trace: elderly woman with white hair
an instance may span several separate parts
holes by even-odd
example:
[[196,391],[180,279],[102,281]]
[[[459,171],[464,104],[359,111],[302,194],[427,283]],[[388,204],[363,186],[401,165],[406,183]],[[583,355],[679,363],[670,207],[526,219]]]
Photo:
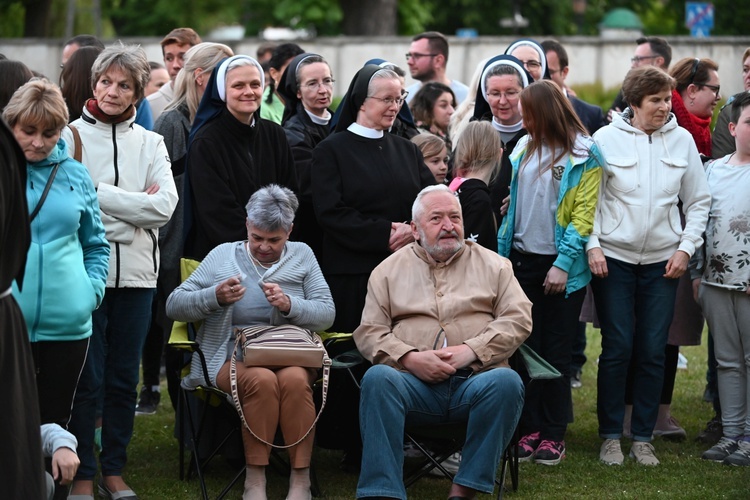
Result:
[[264,73],[260,64],[250,56],[236,55],[223,60],[212,73],[198,109],[190,132],[184,184],[184,229],[186,238],[184,254],[200,260],[219,244],[242,239],[245,235],[242,227],[245,217],[244,206],[249,197],[262,186],[274,183],[297,191],[297,183],[294,159],[284,131],[278,124],[260,118],[259,112],[264,86]]
[[[204,321],[196,336],[205,356],[211,382],[230,393],[230,364],[234,343],[234,328],[255,325],[273,325],[292,324],[315,331],[323,331],[332,324],[335,313],[333,299],[312,250],[305,243],[288,241],[298,203],[296,196],[287,188],[271,185],[254,192],[246,208],[245,240],[220,244],[210,252],[195,271],[167,299],[167,312],[170,317],[182,321]],[[252,415],[252,431],[265,441],[272,442],[279,426],[287,444],[300,442],[288,449],[292,468],[288,499],[310,499],[309,468],[313,445],[313,432],[304,437],[315,421],[316,415],[311,386],[318,370],[294,366],[275,369],[245,366],[237,362],[238,393],[245,415]],[[243,427],[243,439],[247,471],[243,499],[265,499],[265,470],[271,449]],[[194,354],[191,375],[182,383],[189,387],[203,383],[200,357]]]

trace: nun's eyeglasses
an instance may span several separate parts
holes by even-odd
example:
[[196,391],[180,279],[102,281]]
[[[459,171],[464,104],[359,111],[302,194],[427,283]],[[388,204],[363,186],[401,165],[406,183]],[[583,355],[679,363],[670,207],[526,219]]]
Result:
[[404,92],[400,98],[387,97],[383,98],[374,96],[367,96],[366,98],[376,99],[376,100],[380,101],[389,107],[396,103],[399,107],[403,105],[406,100],[407,95],[408,97],[408,92]]
[[318,90],[322,86],[328,89],[332,89],[335,82],[335,80],[331,78],[326,78],[321,81],[311,81],[304,84],[303,87],[308,90],[313,92]]

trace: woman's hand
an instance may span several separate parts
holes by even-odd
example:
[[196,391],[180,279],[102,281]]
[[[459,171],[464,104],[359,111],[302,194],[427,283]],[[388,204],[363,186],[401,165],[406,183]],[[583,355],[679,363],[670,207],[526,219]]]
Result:
[[543,284],[544,288],[544,295],[558,294],[565,291],[568,277],[568,273],[554,266],[552,266],[547,274]]
[[278,308],[280,312],[285,314],[289,312],[291,308],[291,300],[283,291],[279,285],[275,283],[263,283],[263,290],[269,303],[273,306]]
[[588,258],[588,262],[592,273],[599,278],[605,278],[608,274],[606,259],[601,248],[593,248],[587,252]]
[[685,251],[677,250],[669,260],[665,268],[666,272],[664,275],[665,278],[674,279],[680,278],[686,271],[690,257]]
[[160,187],[158,184],[154,184],[150,186],[144,191],[144,192],[149,195],[151,195],[155,194],[159,191]]
[[696,278],[692,280],[692,284],[693,298],[696,303],[699,303],[698,299],[699,295],[699,291],[701,280],[701,278]]
[[502,203],[500,209],[500,214],[504,216],[507,214],[510,202],[510,195],[507,195],[502,201]]
[[389,241],[389,248],[391,252],[395,252],[401,248],[414,241],[410,224],[391,222],[391,229]]
[[241,281],[238,277],[232,277],[216,286],[216,295],[218,303],[223,307],[233,304],[241,300],[244,295],[246,288],[240,285]]

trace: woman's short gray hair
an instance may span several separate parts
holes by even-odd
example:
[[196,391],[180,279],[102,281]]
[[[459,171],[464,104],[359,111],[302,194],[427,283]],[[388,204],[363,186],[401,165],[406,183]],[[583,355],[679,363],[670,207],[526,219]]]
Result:
[[291,229],[299,202],[294,193],[289,189],[275,184],[271,184],[260,189],[252,195],[246,207],[248,221],[253,226],[264,231],[275,231],[279,229],[286,231]]
[[120,68],[123,71],[132,79],[136,99],[139,100],[144,96],[144,90],[150,78],[150,68],[147,57],[143,49],[138,45],[129,44],[124,46],[121,41],[115,44],[107,47],[102,51],[94,62],[92,67],[91,80],[92,89],[94,89],[101,76],[112,67]]

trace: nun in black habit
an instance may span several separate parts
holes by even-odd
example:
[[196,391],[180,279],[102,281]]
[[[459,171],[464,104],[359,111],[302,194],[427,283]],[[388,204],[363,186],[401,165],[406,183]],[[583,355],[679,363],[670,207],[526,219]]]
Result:
[[201,100],[189,137],[187,159],[183,190],[185,244],[184,255],[201,260],[215,247],[222,243],[246,239],[245,222],[247,216],[244,208],[252,194],[263,186],[277,184],[297,192],[297,180],[291,151],[283,129],[277,124],[260,118],[259,110],[264,86],[264,75],[261,65],[250,56],[236,55],[223,60],[212,73],[206,90]]
[[3,384],[3,409],[0,413],[0,483],[4,498],[41,499],[46,495],[40,426],[40,418],[34,366],[27,330],[23,315],[11,293],[11,284],[14,279],[22,283],[28,249],[31,241],[28,217],[29,211],[25,194],[26,174],[26,160],[13,135],[0,118],[0,242],[0,338],[0,378]]
[[340,106],[341,112],[335,131],[313,151],[312,174],[313,201],[317,217],[324,234],[322,268],[336,304],[337,316],[331,331],[352,332],[359,324],[370,273],[381,261],[400,248],[413,241],[409,224],[412,203],[421,189],[435,182],[417,146],[406,139],[387,133],[403,103],[401,84],[395,72],[368,64],[356,74]]
[[511,55],[498,55],[488,60],[483,69],[477,89],[473,120],[489,121],[501,136],[503,151],[500,170],[489,186],[493,211],[499,228],[502,222],[503,216],[500,211],[503,200],[509,195],[512,170],[510,155],[517,143],[526,133],[518,106],[521,90],[533,82],[533,78],[525,69],[522,62]]
[[[313,202],[318,222],[323,232],[323,248],[321,266],[336,306],[336,320],[329,331],[352,332],[359,325],[371,271],[393,252],[413,241],[409,224],[412,203],[421,189],[435,183],[434,177],[424,163],[422,155],[417,146],[404,138],[388,133],[403,103],[403,90],[396,72],[374,65],[366,65],[355,76],[339,107],[340,117],[333,134],[314,148],[311,171]],[[317,442],[324,447],[345,450],[342,468],[355,473],[359,468],[361,455],[358,413],[358,391],[347,377],[332,377],[328,403],[316,430]],[[336,344],[341,350],[354,348],[353,342]],[[365,369],[363,365],[358,368],[363,375]]]
[[282,77],[282,85],[277,89],[285,102],[282,124],[294,158],[299,189],[298,195],[299,205],[291,236],[292,240],[301,241],[309,245],[320,261],[321,256],[323,235],[313,210],[311,179],[312,150],[330,134],[329,126],[332,114],[328,108],[331,104],[334,82],[329,65],[322,56],[305,52],[295,57],[287,67]]

